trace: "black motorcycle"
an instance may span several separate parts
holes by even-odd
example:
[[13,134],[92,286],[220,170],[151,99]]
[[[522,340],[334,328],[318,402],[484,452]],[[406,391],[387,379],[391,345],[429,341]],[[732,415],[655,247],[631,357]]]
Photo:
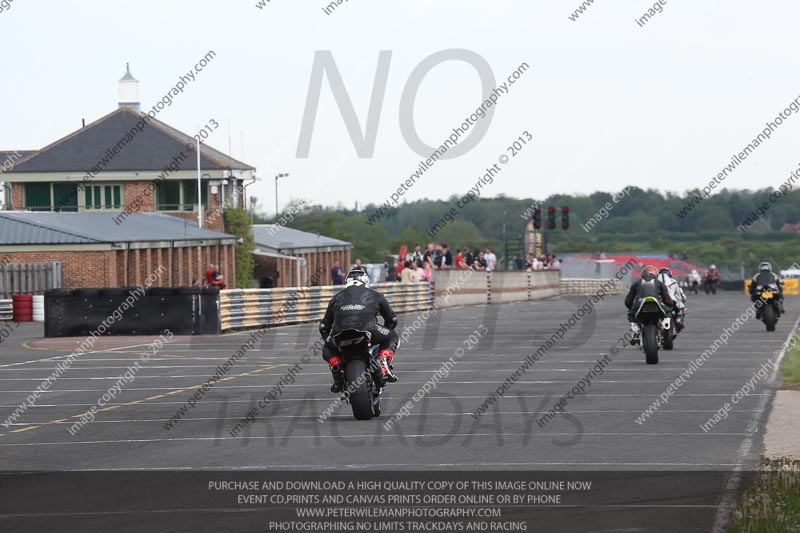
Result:
[[359,420],[368,420],[381,415],[381,397],[384,391],[383,371],[378,361],[379,346],[370,344],[371,337],[369,332],[357,330],[344,330],[333,338],[342,355],[343,368],[343,400],[350,404],[355,418]]
[[[641,346],[645,354],[647,364],[658,364],[658,351],[664,344],[666,336],[670,335],[670,331],[672,327],[671,321],[667,314],[667,312],[657,299],[652,296],[647,296],[641,302],[638,309],[634,314],[635,320],[639,327],[641,338]],[[669,342],[673,341],[671,335]]]
[[754,291],[756,298],[756,302],[760,301],[760,318],[765,325],[767,331],[775,331],[775,327],[780,315],[780,306],[777,298],[778,294],[778,288],[776,284],[770,284],[766,286],[757,285]]

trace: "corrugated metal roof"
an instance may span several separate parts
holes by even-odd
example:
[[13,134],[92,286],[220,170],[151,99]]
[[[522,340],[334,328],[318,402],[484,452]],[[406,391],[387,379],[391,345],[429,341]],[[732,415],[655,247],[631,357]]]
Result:
[[263,248],[267,248],[277,250],[288,250],[305,248],[326,247],[352,247],[351,243],[317,234],[302,231],[275,224],[267,224],[265,225],[253,225],[253,232],[256,245]]
[[[144,171],[161,170],[181,153],[185,151],[185,158],[179,165],[179,170],[196,170],[195,138],[144,114],[137,113],[126,107],[122,107],[89,125],[76,131],[18,162],[7,172],[9,181],[14,173],[78,172],[85,173],[94,168],[104,171]],[[201,168],[208,170],[253,170],[255,168],[201,143]],[[146,117],[150,122],[140,131],[136,128],[141,119]],[[191,144],[193,150],[187,151],[186,144]],[[111,150],[124,141],[117,149],[117,154]]]
[[113,221],[120,213],[65,213],[43,212],[0,212],[0,245],[109,243],[166,241],[179,240],[203,240],[236,239],[233,235],[198,228],[196,223],[175,217],[158,213],[144,213],[132,214],[119,224]]

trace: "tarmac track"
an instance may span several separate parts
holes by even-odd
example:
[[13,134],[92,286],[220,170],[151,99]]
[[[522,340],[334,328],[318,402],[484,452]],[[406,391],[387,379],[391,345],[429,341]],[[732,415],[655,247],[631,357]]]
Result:
[[[123,347],[84,354],[14,425],[0,428],[0,471],[74,471],[59,481],[74,487],[88,484],[79,472],[107,470],[126,480],[135,470],[171,472],[153,491],[166,490],[176,502],[164,509],[136,506],[136,522],[164,523],[169,508],[177,531],[197,518],[222,530],[241,531],[265,520],[258,512],[240,513],[196,507],[197,498],[184,502],[176,495],[189,476],[255,472],[263,471],[420,472],[501,471],[509,476],[532,472],[595,476],[605,488],[567,508],[535,511],[537,523],[568,531],[624,524],[641,531],[710,531],[720,508],[730,505],[740,478],[731,471],[751,472],[757,465],[766,413],[776,386],[774,371],[762,380],[752,377],[786,340],[800,308],[791,298],[777,332],[767,333],[762,323],[750,318],[650,418],[635,420],[706,349],[745,312],[749,300],[739,293],[691,297],[688,329],[677,338],[675,351],[662,351],[659,365],[646,365],[641,350],[631,347],[610,353],[627,329],[620,297],[608,298],[582,319],[480,417],[471,416],[483,401],[589,298],[581,297],[496,306],[477,306],[442,310],[402,344],[394,364],[401,381],[388,387],[382,417],[361,423],[328,391],[330,376],[323,362],[315,357],[304,365],[301,358],[317,340],[315,324],[273,329],[215,385],[168,431],[164,426],[182,405],[248,339],[248,333],[202,338],[177,338],[151,358],[97,418],[72,436],[68,429],[147,349],[147,339],[133,339]],[[133,515],[118,515],[118,500],[125,492],[99,482],[107,510],[92,516],[91,493],[88,501],[63,490],[52,496],[59,511],[49,518],[21,511],[26,490],[49,490],[29,475],[5,474],[15,483],[3,483],[0,524],[23,527],[30,520],[59,520],[71,515],[83,525],[112,524],[116,532],[128,530]],[[42,335],[39,327],[23,324],[0,346],[0,415],[4,420],[68,352],[33,350],[21,345]],[[565,412],[541,427],[538,420],[606,355],[612,361],[581,395],[569,400]],[[728,416],[708,432],[700,428],[750,380],[754,389],[734,405]],[[411,400],[459,348],[466,351],[420,401]],[[299,362],[301,370],[263,410],[257,405]],[[235,437],[229,433],[253,407],[259,409],[254,422]],[[409,414],[387,430],[385,423],[409,400]],[[404,314],[398,332],[419,317]],[[334,412],[322,423],[318,419],[329,407]]]

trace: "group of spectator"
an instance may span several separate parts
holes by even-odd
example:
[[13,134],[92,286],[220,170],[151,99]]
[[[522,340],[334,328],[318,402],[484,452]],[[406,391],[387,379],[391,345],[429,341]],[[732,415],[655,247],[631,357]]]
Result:
[[534,253],[529,255],[526,267],[528,271],[540,270],[559,269],[562,264],[555,254],[543,253],[536,257]]
[[460,250],[456,249],[455,253],[446,243],[437,244],[429,243],[423,252],[420,245],[415,245],[413,251],[404,258],[398,258],[398,265],[395,272],[398,281],[409,283],[431,280],[433,271],[443,269],[471,269],[485,271],[493,271],[497,265],[497,257],[488,246],[484,251],[477,248],[471,251],[467,246]]

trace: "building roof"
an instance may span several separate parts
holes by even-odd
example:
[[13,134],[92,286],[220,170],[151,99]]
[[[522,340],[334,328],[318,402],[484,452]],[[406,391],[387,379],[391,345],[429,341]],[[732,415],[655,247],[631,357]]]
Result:
[[252,225],[255,242],[257,247],[278,250],[310,249],[320,247],[352,247],[351,243],[313,233],[306,232],[290,228],[277,224]]
[[[115,111],[53,143],[21,161],[17,161],[5,174],[63,172],[88,172],[95,167],[103,171],[122,171],[127,172],[161,170],[191,144],[192,148],[181,163],[179,170],[196,170],[197,166],[194,138],[155,119],[126,107],[121,107]],[[205,144],[201,144],[201,167],[205,170],[255,170],[252,166],[232,158]],[[136,128],[145,117],[149,121],[140,132]],[[119,146],[117,153],[113,153],[112,148]]]
[[196,222],[158,213],[138,213],[132,214],[118,224],[113,221],[120,213],[70,213],[48,212],[9,212],[0,212],[0,245],[83,244],[138,242],[235,239],[232,235],[198,228]]
[[14,156],[18,158],[16,162],[20,162],[30,156],[35,154],[37,152],[34,150],[0,150],[0,166],[10,158]]
[[120,81],[125,81],[129,80],[136,81],[135,79],[132,75],[130,71],[130,67],[129,63],[126,63],[126,73]]

